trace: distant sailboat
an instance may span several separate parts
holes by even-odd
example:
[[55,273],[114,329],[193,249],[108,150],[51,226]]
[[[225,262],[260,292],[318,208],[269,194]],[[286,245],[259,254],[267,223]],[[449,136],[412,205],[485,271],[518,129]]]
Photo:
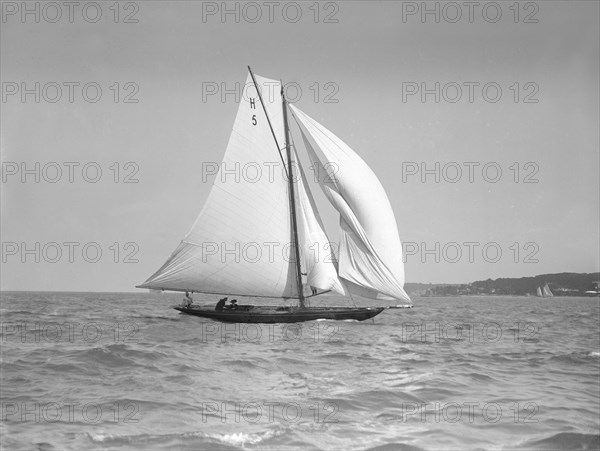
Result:
[[[307,299],[330,291],[346,296],[405,303],[394,307],[410,307],[410,299],[404,289],[404,272],[401,244],[393,211],[381,183],[362,159],[334,134],[285,99],[281,82],[257,76],[249,69],[246,85],[250,87],[240,104],[221,167],[204,206],[189,232],[161,268],[137,287],[164,290],[262,298],[298,299],[298,307],[241,305],[230,309],[216,310],[211,306],[182,305],[174,308],[185,313],[230,322],[295,322],[319,319],[368,319],[390,307],[311,307]],[[333,254],[290,133],[288,118],[289,111],[297,123],[307,152],[321,188],[340,216],[341,234],[338,257]],[[220,173],[225,168],[249,168],[263,176],[235,177]],[[279,164],[276,170],[266,173],[275,163]],[[335,174],[328,173],[330,167],[335,167]]]
[[536,295],[539,297],[552,297],[554,296],[549,287],[548,283],[547,283],[543,286],[545,287],[539,287],[538,286]]

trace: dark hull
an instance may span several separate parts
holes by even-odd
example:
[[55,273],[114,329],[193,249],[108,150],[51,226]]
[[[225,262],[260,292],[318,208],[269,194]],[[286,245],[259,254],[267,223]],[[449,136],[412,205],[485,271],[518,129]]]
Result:
[[374,317],[386,309],[382,307],[364,308],[328,307],[308,308],[303,309],[291,307],[260,307],[256,306],[240,305],[237,310],[227,310],[217,311],[213,308],[197,306],[186,307],[180,306],[174,306],[175,309],[183,313],[208,318],[222,322],[243,323],[292,323],[310,321],[319,319],[340,320],[353,320],[362,321]]

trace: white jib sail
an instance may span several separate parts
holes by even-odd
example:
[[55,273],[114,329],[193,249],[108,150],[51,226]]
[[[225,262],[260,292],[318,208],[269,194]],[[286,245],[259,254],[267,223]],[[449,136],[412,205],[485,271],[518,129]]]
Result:
[[301,271],[306,274],[306,285],[325,291],[331,290],[342,295],[346,294],[342,283],[338,277],[334,249],[327,236],[310,190],[306,177],[294,148],[292,154],[292,162],[299,171],[294,171],[296,203],[296,210],[301,260]]
[[[341,237],[339,256],[339,276],[347,281],[346,285],[352,293],[371,298],[391,298],[411,302],[403,288],[404,280],[404,267],[402,259],[402,248],[393,211],[383,187],[373,172],[359,156],[334,134],[294,106],[290,106],[302,133],[304,141],[312,162],[318,169],[319,183],[328,199],[340,214]],[[318,156],[315,149],[320,149],[322,157]]]
[[291,234],[288,188],[282,161],[277,148],[284,146],[281,88],[280,82],[256,76],[277,140],[277,146],[255,88],[249,75],[222,163],[206,202],[191,229],[163,266],[140,287],[170,290],[189,290],[198,292],[269,297],[298,297]]

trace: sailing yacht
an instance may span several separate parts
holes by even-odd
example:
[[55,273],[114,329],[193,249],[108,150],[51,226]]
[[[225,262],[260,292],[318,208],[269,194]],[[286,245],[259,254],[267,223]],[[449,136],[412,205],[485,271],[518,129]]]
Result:
[[[216,310],[214,306],[188,304],[173,307],[181,312],[227,322],[275,323],[308,321],[317,319],[360,320],[370,319],[387,308],[412,307],[411,301],[404,289],[404,270],[401,244],[394,215],[388,198],[378,178],[360,157],[333,133],[286,100],[281,82],[255,75],[248,66],[247,90],[241,101],[221,166],[204,206],[188,233],[162,266],[138,288],[251,298],[260,305],[241,304],[233,308]],[[340,218],[340,240],[335,255],[315,203],[290,130],[289,117],[297,123],[307,155],[320,187]],[[325,293],[336,293],[353,302],[357,297],[381,304],[385,301],[388,306],[370,306],[310,307],[310,299]],[[253,176],[233,177],[221,173],[226,168],[251,168]],[[298,299],[297,306],[265,306],[265,300],[274,299]]]
[[538,285],[537,291],[536,293],[537,297],[552,297],[554,296],[549,287],[548,283],[546,283],[543,287],[539,286]]
[[548,283],[547,282],[543,288],[542,287],[542,292],[544,297],[552,297],[554,296],[549,287]]

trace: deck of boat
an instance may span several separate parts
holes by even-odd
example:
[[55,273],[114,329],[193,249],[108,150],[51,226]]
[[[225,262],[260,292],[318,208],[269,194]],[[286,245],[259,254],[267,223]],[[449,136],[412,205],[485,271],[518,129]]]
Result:
[[305,308],[278,306],[264,306],[240,305],[234,310],[225,309],[221,311],[214,310],[214,306],[200,306],[192,305],[188,307],[178,305],[172,307],[183,313],[212,319],[223,322],[246,323],[290,323],[310,321],[319,319],[342,320],[353,320],[362,321],[373,317],[383,311],[384,307],[360,308],[336,307],[309,307]]

